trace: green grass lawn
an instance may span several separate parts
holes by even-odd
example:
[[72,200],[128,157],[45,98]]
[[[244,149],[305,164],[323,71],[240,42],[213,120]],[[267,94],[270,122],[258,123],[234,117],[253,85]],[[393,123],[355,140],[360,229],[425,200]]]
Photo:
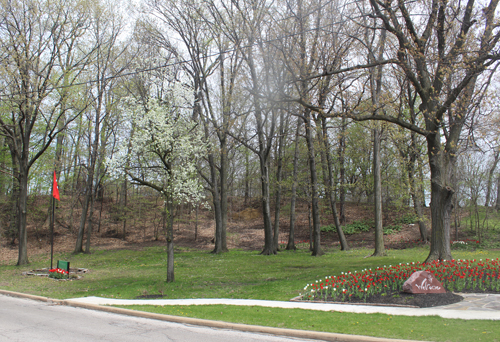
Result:
[[[301,250],[294,252],[284,251],[275,256],[260,256],[258,252],[234,251],[220,255],[214,255],[207,252],[188,250],[177,250],[175,258],[175,283],[166,283],[166,251],[161,246],[139,250],[96,251],[89,255],[58,254],[55,259],[69,260],[72,267],[88,268],[89,272],[79,281],[56,281],[44,277],[22,276],[21,272],[49,266],[49,256],[33,257],[29,266],[0,265],[0,289],[22,292],[61,299],[88,296],[95,296],[119,298],[134,298],[141,295],[164,294],[165,298],[227,298],[287,300],[299,295],[306,284],[323,277],[373,267],[424,260],[428,253],[428,248],[424,247],[402,250],[389,250],[386,257],[367,257],[374,251],[366,249],[357,249],[346,252],[330,249],[323,257],[311,257],[309,251]],[[414,318],[379,315],[328,313],[312,311],[253,308],[226,306],[223,310],[217,306],[183,308],[183,313],[192,317],[206,318],[261,325],[388,337],[443,341],[498,341],[500,334],[498,321],[476,321],[446,320],[436,317]],[[500,251],[480,251],[461,250],[453,252],[454,257],[464,259],[499,258]],[[179,307],[149,308],[140,309],[155,310],[174,315]],[[442,327],[446,333],[435,333],[431,327]],[[408,326],[415,326],[414,332],[408,331]],[[266,314],[265,310],[271,310],[272,316]],[[346,321],[342,321],[339,317],[345,317]]]
[[406,316],[394,316],[382,314],[361,314],[334,312],[318,312],[309,310],[256,307],[248,307],[221,305],[197,305],[195,306],[120,306],[125,308],[156,313],[246,324],[260,325],[281,328],[308,330],[346,334],[361,335],[389,338],[431,341],[458,341],[462,342],[479,341],[500,341],[500,325],[498,321],[490,321],[447,319],[435,316],[412,317]]

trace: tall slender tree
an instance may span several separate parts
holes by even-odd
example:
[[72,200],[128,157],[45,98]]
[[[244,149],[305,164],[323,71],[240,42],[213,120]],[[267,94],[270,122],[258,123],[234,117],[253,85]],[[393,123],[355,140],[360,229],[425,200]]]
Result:
[[[79,52],[77,44],[82,43],[89,24],[89,10],[86,2],[76,2],[33,0],[2,1],[0,15],[0,43],[2,66],[0,72],[6,86],[0,90],[3,103],[8,112],[0,117],[0,132],[6,137],[12,158],[15,184],[16,222],[19,240],[19,248],[18,265],[28,264],[27,243],[27,210],[28,182],[30,171],[34,164],[46,151],[60,132],[79,115],[82,109],[70,103],[67,98],[68,92],[56,92],[57,87],[67,87],[79,81],[79,75],[89,63],[88,54]],[[60,61],[72,61],[62,65]]]

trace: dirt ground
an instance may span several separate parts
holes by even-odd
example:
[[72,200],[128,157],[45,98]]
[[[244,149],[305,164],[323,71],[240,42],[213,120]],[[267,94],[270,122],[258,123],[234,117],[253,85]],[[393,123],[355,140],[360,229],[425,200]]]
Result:
[[[97,203],[91,242],[91,249],[107,249],[138,248],[165,244],[165,238],[161,228],[161,211],[155,203],[151,202],[130,211],[134,213],[127,219],[125,239],[123,236],[124,219],[116,219],[116,207],[110,199],[101,206]],[[264,240],[263,224],[258,200],[245,204],[234,200],[230,203],[228,215],[227,243],[229,249],[259,250],[263,248]],[[178,246],[209,250],[214,247],[215,226],[212,213],[206,209],[200,209],[197,220],[194,208],[182,207],[177,210],[174,226],[174,244]],[[54,253],[74,251],[80,212],[76,209],[72,210],[66,206],[70,204],[58,204],[54,237]],[[28,226],[28,256],[50,253],[50,245],[48,215],[38,215],[43,219],[31,220]],[[384,236],[385,248],[403,248],[408,241],[416,241],[421,238],[416,224],[404,225],[400,232]],[[309,224],[307,203],[298,203],[295,239],[296,243],[304,242],[309,243]],[[346,207],[346,224],[373,218],[371,205],[349,203]],[[17,239],[14,244],[3,236],[0,241],[0,262],[11,264],[17,262],[18,252]],[[373,248],[374,230],[347,236],[349,246]],[[280,218],[280,242],[285,245],[288,241],[289,225],[289,214],[284,211]],[[322,232],[321,243],[326,247],[339,246],[337,234],[332,232]],[[333,224],[333,219],[327,208],[322,208],[321,226]],[[386,211],[384,215],[384,224],[392,224],[393,219],[403,214],[397,211]]]

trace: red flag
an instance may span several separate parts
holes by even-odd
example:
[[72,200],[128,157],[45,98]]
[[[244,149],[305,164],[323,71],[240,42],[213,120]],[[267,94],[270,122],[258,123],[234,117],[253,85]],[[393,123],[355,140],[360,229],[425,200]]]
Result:
[[54,169],[53,180],[53,187],[52,194],[54,198],[60,201],[60,197],[57,183],[56,174],[55,170]]

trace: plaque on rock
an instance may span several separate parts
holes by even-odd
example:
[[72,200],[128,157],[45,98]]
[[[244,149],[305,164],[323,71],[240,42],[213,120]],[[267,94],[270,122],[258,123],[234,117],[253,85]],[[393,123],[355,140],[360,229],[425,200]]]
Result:
[[432,273],[425,271],[417,271],[412,274],[409,279],[404,282],[403,287],[403,291],[409,293],[422,294],[446,293],[446,291],[440,282],[436,279]]

